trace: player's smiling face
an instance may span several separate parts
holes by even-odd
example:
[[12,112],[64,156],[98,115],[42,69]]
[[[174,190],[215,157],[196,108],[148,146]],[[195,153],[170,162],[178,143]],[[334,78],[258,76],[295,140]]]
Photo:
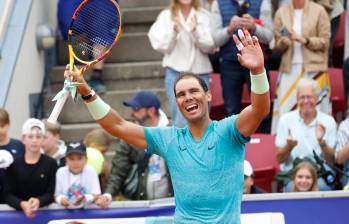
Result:
[[208,102],[211,101],[211,95],[209,92],[205,92],[199,83],[198,80],[192,77],[184,78],[178,81],[175,88],[176,94],[176,99],[177,105],[179,109],[185,118],[190,122],[194,122],[202,119],[208,116]]

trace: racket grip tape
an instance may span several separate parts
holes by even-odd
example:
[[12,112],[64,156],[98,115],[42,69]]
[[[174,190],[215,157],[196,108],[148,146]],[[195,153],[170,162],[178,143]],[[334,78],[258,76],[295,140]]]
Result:
[[57,100],[53,109],[48,119],[46,120],[50,123],[56,123],[59,115],[60,115],[61,112],[65,103],[69,96],[70,95],[68,91],[63,97]]

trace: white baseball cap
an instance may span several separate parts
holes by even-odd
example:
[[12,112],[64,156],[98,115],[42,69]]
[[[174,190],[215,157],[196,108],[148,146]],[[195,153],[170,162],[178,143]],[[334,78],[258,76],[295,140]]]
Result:
[[253,169],[250,163],[251,162],[249,162],[246,160],[244,160],[244,175],[247,176],[252,176],[253,174]]
[[43,135],[45,134],[45,127],[44,123],[40,120],[35,118],[28,118],[24,123],[22,129],[22,134],[25,135],[30,134],[33,128],[36,127],[40,129]]
[[13,162],[14,160],[12,154],[6,150],[0,150],[0,168],[6,168],[10,166]]

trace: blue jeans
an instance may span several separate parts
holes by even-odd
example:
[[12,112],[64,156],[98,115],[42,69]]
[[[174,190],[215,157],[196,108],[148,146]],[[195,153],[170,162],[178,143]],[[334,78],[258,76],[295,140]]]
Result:
[[241,109],[241,101],[244,83],[247,83],[248,88],[250,88],[250,78],[249,71],[245,68],[240,65],[238,61],[231,61],[223,60],[221,63],[221,82],[225,107],[225,115],[228,116],[240,113]]
[[[187,123],[186,119],[183,116],[179,110],[177,106],[176,99],[174,93],[174,85],[176,80],[180,73],[172,69],[167,67],[165,73],[165,83],[166,93],[168,98],[170,110],[172,117],[173,124],[178,127],[184,127]],[[200,74],[200,76],[206,83],[209,88],[209,82],[209,74]]]

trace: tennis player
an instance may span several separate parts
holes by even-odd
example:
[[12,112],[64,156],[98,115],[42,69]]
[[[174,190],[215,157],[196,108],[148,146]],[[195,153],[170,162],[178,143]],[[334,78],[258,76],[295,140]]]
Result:
[[[82,76],[66,71],[65,75],[72,75],[74,80],[82,83],[78,89],[94,119],[107,131],[114,136],[134,145],[139,148],[145,149],[150,153],[158,154],[166,160],[173,184],[176,208],[174,218],[174,223],[199,223],[240,224],[240,211],[243,188],[244,175],[243,168],[245,152],[245,143],[249,142],[249,137],[254,133],[263,119],[269,112],[270,105],[269,92],[269,86],[264,66],[264,60],[262,51],[256,37],[252,37],[247,30],[239,33],[239,37],[233,36],[236,45],[239,50],[238,57],[240,64],[250,70],[251,76],[251,104],[238,114],[231,116],[219,121],[212,121],[209,116],[209,103],[212,97],[204,81],[197,76],[185,73],[175,82],[174,89],[177,105],[182,114],[188,120],[188,125],[183,128],[171,127],[144,127],[125,120],[121,116],[99,97],[95,93],[86,83]],[[102,196],[98,200],[107,200]]]

